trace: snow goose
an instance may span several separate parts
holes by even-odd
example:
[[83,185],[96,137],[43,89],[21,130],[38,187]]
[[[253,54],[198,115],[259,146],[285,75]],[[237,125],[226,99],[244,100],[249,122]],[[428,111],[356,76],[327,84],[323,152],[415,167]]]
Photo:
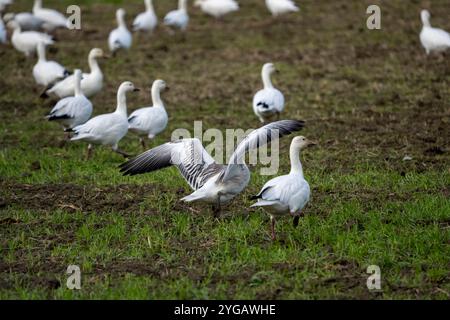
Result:
[[182,29],[180,30],[185,31],[188,25],[189,21],[189,17],[187,11],[187,0],[179,0],[178,9],[176,10],[171,11],[165,16],[164,20],[164,24],[167,26]]
[[8,21],[14,20],[18,23],[23,31],[37,31],[43,29],[45,29],[44,25],[45,23],[42,19],[38,18],[31,13],[26,12],[22,12],[17,14],[11,13],[5,14],[4,18],[5,22],[10,22]]
[[162,80],[157,80],[153,83],[151,92],[153,105],[152,107],[141,108],[133,112],[128,118],[129,126],[129,130],[141,137],[140,140],[144,149],[146,148],[145,143],[144,136],[146,136],[150,139],[153,139],[157,135],[166,129],[168,122],[168,116],[160,95],[161,91],[166,88],[166,83]]
[[264,207],[269,211],[271,220],[271,228],[272,238],[274,241],[276,237],[275,230],[276,217],[291,214],[294,218],[294,225],[298,225],[298,220],[301,212],[308,202],[310,197],[310,188],[308,183],[304,177],[302,166],[299,155],[301,150],[306,148],[317,144],[301,136],[293,138],[290,148],[291,171],[288,175],[280,176],[270,180],[263,187],[259,194],[252,198],[259,201],[250,207]]
[[158,170],[173,165],[177,166],[180,172],[194,192],[181,200],[188,202],[199,201],[213,204],[216,216],[220,211],[221,205],[230,201],[247,187],[250,179],[250,172],[244,160],[246,153],[281,137],[303,129],[304,121],[288,120],[283,120],[272,123],[253,131],[239,144],[231,157],[228,165],[217,164],[207,152],[198,139],[184,139],[164,144],[148,151],[121,165],[121,171],[126,175],[135,175]]
[[[88,58],[88,62],[90,69],[90,73],[84,73],[83,78],[81,82],[81,88],[86,97],[91,98],[102,90],[103,86],[103,81],[104,77],[99,65],[97,59],[104,58],[108,58],[104,53],[102,49],[95,48],[90,51]],[[46,91],[41,97],[45,98],[53,94],[60,98],[62,98],[74,95],[74,83],[73,76],[70,76],[65,79],[57,83]]]
[[216,18],[220,18],[225,15],[232,12],[239,10],[239,6],[237,2],[233,0],[196,0],[195,5],[196,6],[200,7],[202,11]]
[[47,87],[55,82],[65,78],[69,75],[69,72],[62,66],[58,63],[54,61],[48,61],[46,58],[46,45],[43,43],[39,43],[37,47],[38,59],[37,63],[33,69],[33,75],[35,80],[37,84]]
[[133,23],[133,31],[135,32],[139,31],[152,32],[156,28],[158,21],[157,17],[154,10],[153,1],[151,0],[145,0],[145,4],[146,10],[145,12],[139,14],[135,19]]
[[88,121],[92,114],[93,108],[92,104],[84,95],[81,90],[81,86],[82,74],[81,70],[77,69],[74,74],[75,86],[75,95],[72,97],[68,97],[60,100],[46,117],[50,121],[56,121],[62,124],[65,130],[69,130]]
[[420,40],[422,44],[426,51],[427,55],[433,52],[442,52],[450,48],[450,34],[442,29],[437,28],[433,28],[430,23],[430,13],[426,10],[421,10],[421,18],[423,25],[420,35]]
[[278,16],[286,13],[299,11],[299,9],[292,0],[266,0],[266,5],[268,9],[272,14],[274,16]]
[[0,14],[0,44],[8,42],[7,41],[7,31],[6,31],[4,23]]
[[71,140],[74,141],[82,140],[89,143],[87,158],[90,158],[93,144],[111,146],[112,150],[128,158],[128,154],[120,150],[118,146],[119,141],[127,134],[128,130],[127,108],[126,95],[128,92],[139,91],[132,82],[127,81],[121,84],[118,90],[117,97],[117,107],[115,112],[113,113],[96,116],[84,124],[77,126],[73,128],[74,135]]
[[132,36],[127,28],[125,20],[125,16],[126,14],[124,9],[118,9],[116,12],[116,16],[118,27],[111,32],[108,39],[109,47],[110,51],[114,54],[117,50],[122,49],[129,49],[132,44]]
[[5,10],[7,6],[11,5],[13,2],[13,0],[0,0],[0,13],[4,11]]
[[69,28],[69,21],[64,15],[57,11],[52,9],[42,8],[42,0],[35,0],[33,8],[33,14],[38,18],[44,21],[47,27],[48,31],[51,31],[58,28]]
[[263,66],[262,71],[262,79],[264,88],[256,93],[253,100],[253,108],[254,112],[258,117],[263,124],[270,118],[275,115],[279,116],[284,108],[285,100],[283,94],[277,89],[273,85],[271,79],[271,74],[276,71],[275,67],[272,63],[268,63]]
[[37,49],[38,43],[43,43],[47,45],[55,44],[51,36],[46,34],[34,31],[28,31],[22,32],[20,25],[14,20],[13,20],[8,23],[8,27],[13,28],[13,33],[11,39],[11,41],[15,49],[23,53],[28,57],[35,53]]

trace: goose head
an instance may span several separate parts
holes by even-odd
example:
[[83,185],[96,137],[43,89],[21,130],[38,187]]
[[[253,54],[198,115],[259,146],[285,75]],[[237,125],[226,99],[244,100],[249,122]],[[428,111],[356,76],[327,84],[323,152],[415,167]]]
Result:
[[156,90],[160,92],[166,89],[169,89],[165,81],[161,80],[155,80],[152,86],[152,90]]
[[19,32],[21,28],[19,23],[15,20],[12,20],[7,23],[7,27],[15,31],[15,30],[19,30]]
[[315,146],[317,145],[317,142],[310,140],[303,136],[298,136],[294,138],[293,137],[292,144],[290,145],[298,150],[302,150],[308,147]]
[[427,10],[422,10],[421,13],[421,19],[424,26],[430,26],[430,16],[431,16],[429,11]]
[[121,84],[119,88],[119,93],[125,93],[123,94],[130,92],[136,92],[140,91],[132,82],[128,81],[126,81]]
[[3,21],[6,23],[15,19],[15,14],[13,13],[8,13],[3,16]]
[[104,52],[103,50],[98,48],[95,48],[91,50],[89,54],[89,58],[92,59],[104,58],[108,58],[108,57]]
[[279,72],[278,71],[273,63],[266,63],[263,67],[263,73],[269,74],[269,75],[275,72]]

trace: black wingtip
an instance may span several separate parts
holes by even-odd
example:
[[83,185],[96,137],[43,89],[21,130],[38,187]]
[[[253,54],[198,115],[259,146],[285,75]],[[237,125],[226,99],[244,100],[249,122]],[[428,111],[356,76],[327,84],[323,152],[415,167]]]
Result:
[[250,198],[248,199],[253,200],[257,200],[261,198],[259,195],[253,195],[255,196],[250,196]]

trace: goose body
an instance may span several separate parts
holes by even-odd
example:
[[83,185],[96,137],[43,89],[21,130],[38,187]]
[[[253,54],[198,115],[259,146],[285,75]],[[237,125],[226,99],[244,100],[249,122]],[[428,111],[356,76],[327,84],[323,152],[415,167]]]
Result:
[[47,86],[67,77],[69,73],[65,68],[58,63],[54,61],[48,61],[46,58],[46,48],[44,44],[40,43],[37,48],[38,56],[38,60],[37,64],[33,68],[33,75],[35,80],[37,84],[47,87]]
[[216,18],[219,18],[225,15],[235,11],[239,11],[239,6],[237,2],[233,0],[196,0],[195,5],[200,7],[202,11]]
[[206,151],[198,139],[185,139],[167,143],[146,152],[122,165],[120,170],[127,175],[135,175],[158,170],[173,165],[177,167],[194,192],[181,200],[188,202],[199,201],[214,204],[219,212],[222,204],[227,203],[244,190],[250,181],[250,172],[244,161],[245,153],[268,143],[272,140],[302,129],[304,125],[304,121],[284,120],[269,124],[252,132],[239,144],[231,157],[228,165],[218,164]]
[[295,12],[299,11],[299,9],[292,0],[266,0],[266,6],[273,16],[277,16],[291,12]]
[[109,49],[113,53],[120,49],[127,49],[127,50],[131,47],[132,43],[132,36],[127,28],[125,20],[125,11],[122,9],[118,9],[116,13],[116,17],[118,25],[118,27],[111,32],[108,39]]
[[426,51],[427,55],[433,52],[441,52],[445,51],[450,48],[450,34],[442,29],[437,28],[433,28],[430,23],[430,13],[426,10],[422,10],[421,14],[422,24],[423,22],[423,27],[420,34],[420,40],[422,45]]
[[77,126],[73,128],[74,135],[71,140],[76,141],[81,140],[90,143],[89,149],[91,149],[91,144],[103,145],[110,146],[115,151],[121,153],[118,147],[119,141],[127,134],[128,130],[127,108],[126,95],[129,92],[134,91],[138,91],[131,82],[123,82],[118,90],[117,97],[117,107],[115,112],[97,116],[91,119],[84,124]]
[[133,31],[137,31],[152,32],[156,28],[158,21],[156,14],[154,9],[152,0],[145,0],[145,4],[146,10],[145,12],[139,14],[135,19],[133,23]]
[[45,29],[44,24],[45,26],[45,21],[37,17],[31,13],[25,12],[15,14],[11,13],[6,14],[4,18],[5,21],[8,22],[12,20],[15,20],[20,26],[22,31],[37,31],[43,29]]
[[150,139],[152,139],[157,135],[166,129],[168,122],[168,115],[160,96],[161,91],[166,88],[165,82],[161,80],[156,80],[152,86],[152,98],[153,106],[138,109],[131,114],[128,119],[129,125],[129,130],[141,137],[146,136]]
[[264,88],[256,93],[253,99],[253,108],[254,112],[258,117],[262,123],[267,121],[275,115],[280,115],[284,108],[285,103],[285,99],[283,94],[277,89],[273,85],[271,79],[271,75],[276,69],[272,63],[268,63],[263,66],[262,71],[262,77]]
[[178,9],[176,10],[171,11],[165,16],[164,20],[164,24],[170,27],[178,28],[184,31],[186,30],[189,22],[189,16],[187,12],[187,0],[179,0],[179,2]]
[[[97,59],[106,57],[101,49],[96,48],[91,50],[89,54],[88,61],[90,68],[90,73],[84,73],[83,78],[81,82],[81,89],[84,95],[89,98],[92,97],[101,91],[103,87],[103,81],[104,77],[99,65]],[[72,75],[57,83],[46,91],[44,95],[55,95],[60,98],[68,97],[74,95],[75,91],[75,85],[74,76]]]
[[34,31],[26,31],[22,32],[20,26],[15,20],[8,22],[8,26],[14,29],[11,39],[11,41],[15,49],[23,53],[28,57],[32,55],[36,52],[38,44],[42,43],[46,45],[50,45],[55,44],[51,36],[46,34]]
[[33,12],[34,16],[44,21],[47,26],[49,30],[60,28],[68,28],[69,24],[68,19],[61,13],[55,10],[51,9],[43,8],[42,5],[42,0],[35,0],[33,8]]
[[81,84],[82,74],[81,70],[77,69],[74,74],[75,86],[75,95],[72,97],[67,97],[60,100],[51,111],[47,117],[48,121],[56,121],[62,124],[65,129],[72,129],[77,126],[83,124],[88,121],[92,114],[93,108],[92,104],[84,95],[81,90]]
[[304,177],[302,165],[299,156],[300,151],[309,146],[316,144],[303,137],[295,137],[292,142],[290,147],[291,169],[290,174],[277,177],[269,181],[265,184],[260,192],[254,199],[259,199],[252,207],[263,207],[270,213],[272,224],[272,236],[275,240],[275,221],[276,217],[286,215],[299,216],[301,212],[308,202],[310,198],[310,186]]
[[0,17],[0,44],[8,42],[7,41],[7,33],[4,22],[3,21],[1,15]]

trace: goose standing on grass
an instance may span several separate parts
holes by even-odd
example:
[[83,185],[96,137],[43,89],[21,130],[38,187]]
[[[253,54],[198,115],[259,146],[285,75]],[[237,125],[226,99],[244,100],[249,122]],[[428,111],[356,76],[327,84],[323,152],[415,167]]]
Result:
[[109,47],[110,51],[114,54],[120,49],[127,49],[127,50],[131,47],[132,43],[132,36],[128,29],[125,21],[125,17],[126,13],[124,9],[118,9],[116,12],[116,16],[118,27],[111,32],[108,39]]
[[246,188],[250,179],[250,172],[245,162],[245,156],[248,151],[254,150],[274,140],[302,129],[304,125],[304,121],[284,120],[269,124],[252,132],[239,144],[231,157],[228,165],[217,164],[207,152],[198,139],[184,139],[164,144],[148,151],[121,165],[121,171],[126,175],[135,175],[154,171],[175,165],[179,170],[194,192],[181,200],[188,202],[199,201],[213,204],[216,217],[219,213],[222,205],[229,202]]
[[450,48],[450,34],[442,29],[437,28],[433,28],[430,23],[430,13],[426,10],[421,10],[421,18],[423,25],[422,30],[420,34],[420,40],[422,44],[426,51],[427,55],[433,52],[442,52]]
[[284,110],[285,99],[282,93],[277,89],[273,85],[271,79],[271,74],[276,71],[275,67],[272,63],[268,63],[263,66],[262,71],[262,79],[264,88],[256,93],[253,100],[253,108],[254,112],[258,117],[262,123],[266,122],[275,115],[279,118],[280,114]]
[[288,175],[280,176],[268,181],[257,196],[252,198],[259,201],[250,207],[264,207],[269,211],[271,220],[271,226],[272,240],[276,239],[275,227],[276,217],[291,214],[294,218],[294,225],[296,226],[302,211],[308,202],[310,197],[310,187],[304,176],[302,166],[300,159],[300,151],[309,146],[317,145],[316,143],[309,140],[302,136],[293,138],[290,148],[291,171]]
[[196,0],[194,5],[200,7],[202,11],[218,19],[227,14],[239,10],[239,6],[237,2],[233,0]]
[[3,44],[7,42],[7,33],[4,22],[3,21],[1,15],[0,16],[0,44]]
[[36,52],[38,44],[43,43],[46,45],[51,45],[55,43],[50,35],[34,31],[28,31],[22,32],[20,25],[15,21],[13,20],[8,23],[8,27],[13,28],[13,33],[11,39],[11,41],[15,49],[23,53],[28,57],[32,55]]
[[186,30],[189,22],[189,16],[187,12],[187,0],[179,0],[178,9],[176,10],[171,11],[165,16],[164,20],[164,24],[169,27],[178,28],[184,31]]
[[152,107],[141,108],[133,112],[128,119],[129,126],[129,130],[139,136],[143,148],[146,149],[144,137],[146,136],[150,139],[154,139],[156,135],[157,135],[166,129],[168,122],[168,115],[167,113],[160,95],[161,91],[166,88],[166,83],[162,80],[157,80],[153,83],[151,92],[153,105]]
[[[83,93],[86,97],[91,98],[102,90],[104,77],[99,65],[97,59],[104,58],[108,58],[104,53],[102,49],[95,48],[90,51],[88,58],[88,62],[90,69],[90,73],[84,73],[83,78],[81,82],[81,89]],[[51,95],[55,95],[60,98],[68,97],[74,95],[75,88],[74,84],[76,84],[72,75],[54,85],[47,90],[41,96],[42,98],[46,98]]]
[[68,97],[60,100],[46,117],[50,121],[56,121],[62,124],[62,125],[65,130],[69,130],[79,125],[86,123],[92,115],[93,107],[92,103],[86,98],[82,92],[81,87],[82,74],[81,70],[77,69],[74,74],[75,86],[75,95],[72,97]]
[[145,12],[139,14],[135,19],[133,23],[133,30],[134,32],[141,31],[148,32],[152,33],[156,27],[158,22],[157,16],[156,16],[152,0],[145,0],[145,4],[146,10]]
[[292,12],[296,12],[300,10],[292,0],[266,0],[266,5],[268,9],[272,14],[273,16],[277,16],[288,13]]
[[59,28],[69,28],[69,22],[67,18],[61,13],[55,10],[51,9],[43,8],[42,5],[42,0],[35,0],[33,8],[33,14],[38,18],[44,21],[49,31]]
[[48,61],[46,58],[46,45],[43,43],[39,43],[37,47],[38,59],[37,63],[33,69],[33,75],[35,80],[37,84],[42,86],[47,87],[52,84],[67,77],[69,73],[65,68],[58,63],[54,61]]
[[91,156],[93,144],[110,146],[114,152],[118,153],[127,158],[129,155],[119,149],[118,144],[121,139],[127,134],[128,130],[127,105],[126,95],[128,92],[139,91],[132,82],[127,81],[127,82],[122,83],[118,90],[117,97],[117,107],[114,113],[100,115],[93,118],[84,124],[77,126],[73,128],[74,135],[71,141],[76,141],[81,140],[89,143],[87,156],[88,160]]
[[42,19],[38,18],[31,13],[25,12],[21,12],[23,13],[16,13],[18,14],[11,13],[5,14],[4,18],[5,22],[10,22],[8,21],[14,20],[18,23],[23,31],[38,31],[42,29],[47,29],[44,27],[45,23]]

